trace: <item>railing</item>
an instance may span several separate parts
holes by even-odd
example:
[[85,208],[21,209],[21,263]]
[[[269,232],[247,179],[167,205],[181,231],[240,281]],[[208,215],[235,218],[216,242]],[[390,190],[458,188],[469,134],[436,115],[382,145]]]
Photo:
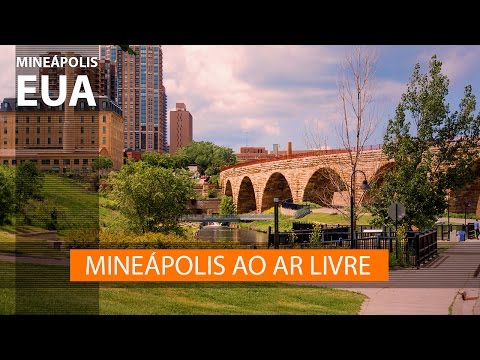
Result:
[[212,214],[186,214],[179,217],[178,221],[189,222],[227,222],[250,221],[270,221],[274,219],[274,214],[242,214],[236,215],[232,214],[228,215]]
[[[266,158],[252,160],[236,164],[226,166],[221,168],[221,172],[232,168],[234,168],[268,162],[281,160],[285,160],[297,158],[302,158],[314,156],[325,155],[330,155],[335,154],[346,153],[350,151],[356,151],[356,147],[352,147],[350,150],[345,148],[337,149],[314,150],[310,151],[306,151],[299,154],[283,155],[274,156]],[[367,151],[382,150],[382,144],[377,144],[375,145],[370,145],[362,147],[362,151]]]
[[309,206],[307,206],[302,208],[301,208],[296,211],[293,217],[296,219],[302,218],[303,217],[312,212]]
[[419,233],[415,235],[416,264],[417,268],[422,264],[430,260],[437,255],[437,231],[432,231],[427,233]]
[[[279,233],[279,247],[283,248],[295,245],[305,248],[317,247],[322,248],[344,248],[367,249],[387,249],[393,258],[408,266],[415,266],[418,268],[438,255],[437,248],[437,231],[421,232],[408,232],[404,239],[399,240],[394,236],[389,236],[387,232],[378,233],[374,236],[367,233],[357,233],[357,238],[352,241],[349,237],[348,227],[323,229],[320,234],[321,242],[315,243],[310,241],[313,230],[306,227],[290,232],[283,232]],[[269,231],[268,238],[268,247],[274,246],[274,235]],[[334,231],[338,229],[342,231]]]

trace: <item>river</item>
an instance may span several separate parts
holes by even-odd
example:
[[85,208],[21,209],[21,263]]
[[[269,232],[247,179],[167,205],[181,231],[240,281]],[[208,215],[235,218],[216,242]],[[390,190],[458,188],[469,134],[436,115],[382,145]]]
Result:
[[213,242],[217,242],[230,241],[234,243],[245,244],[245,245],[252,244],[267,245],[267,235],[268,234],[251,230],[236,228],[231,228],[224,226],[211,225],[207,225],[200,229],[196,236],[200,240],[204,240]]

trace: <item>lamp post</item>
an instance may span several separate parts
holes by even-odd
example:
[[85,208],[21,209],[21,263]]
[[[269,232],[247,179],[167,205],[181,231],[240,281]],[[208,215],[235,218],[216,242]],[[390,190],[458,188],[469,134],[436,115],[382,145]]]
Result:
[[[447,238],[449,242],[450,240],[450,194],[448,191],[447,196],[447,231],[448,233]],[[443,233],[442,235],[442,240],[443,238]]]
[[460,201],[456,196],[454,199],[456,203],[461,203],[463,205],[464,209],[464,221],[465,229],[466,231],[467,219],[467,207],[470,207],[470,202],[465,200]]
[[360,187],[363,190],[367,190],[370,188],[367,179],[366,174],[361,170],[356,170],[351,173],[350,204],[350,233],[351,247],[355,249],[356,245],[354,240],[355,236],[355,209],[354,211],[355,205],[355,173],[360,172],[363,174],[364,178]]
[[274,201],[274,247],[275,249],[279,249],[279,213],[278,209],[279,203],[279,198],[275,198],[273,199]]

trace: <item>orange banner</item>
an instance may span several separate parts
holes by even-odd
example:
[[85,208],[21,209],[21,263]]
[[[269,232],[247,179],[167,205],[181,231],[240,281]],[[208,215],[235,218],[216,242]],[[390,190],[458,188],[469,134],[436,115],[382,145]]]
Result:
[[276,250],[250,250],[224,249],[206,250],[200,249],[150,250],[89,250],[70,250],[70,281],[122,282],[129,281],[175,281],[180,282],[203,281],[240,282],[251,281],[261,282],[306,281],[388,281],[388,250],[347,250],[343,249],[313,250],[302,249]]

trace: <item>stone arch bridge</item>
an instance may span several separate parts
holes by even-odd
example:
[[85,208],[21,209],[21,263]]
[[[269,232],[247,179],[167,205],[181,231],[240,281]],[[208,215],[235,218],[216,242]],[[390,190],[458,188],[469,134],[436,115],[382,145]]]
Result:
[[[220,184],[225,195],[232,196],[238,213],[255,212],[259,213],[273,206],[273,198],[277,197],[280,201],[290,199],[297,203],[305,201],[311,201],[319,203],[317,194],[322,194],[320,203],[324,205],[332,205],[337,194],[349,190],[351,179],[351,164],[347,150],[327,150],[317,153],[284,156],[279,158],[255,160],[226,167],[220,172]],[[357,169],[364,172],[370,184],[381,179],[384,172],[391,164],[382,152],[381,147],[377,146],[363,152],[361,161],[357,165]],[[471,205],[467,212],[476,214],[480,217],[480,170],[477,169],[475,179],[459,192],[458,196],[468,198]],[[355,180],[355,192],[357,202],[364,192],[359,187],[364,178],[361,173],[356,173]],[[462,213],[463,209],[461,205],[454,204],[452,199],[449,211]],[[343,193],[343,199],[349,197]],[[343,189],[338,186],[342,183]]]

